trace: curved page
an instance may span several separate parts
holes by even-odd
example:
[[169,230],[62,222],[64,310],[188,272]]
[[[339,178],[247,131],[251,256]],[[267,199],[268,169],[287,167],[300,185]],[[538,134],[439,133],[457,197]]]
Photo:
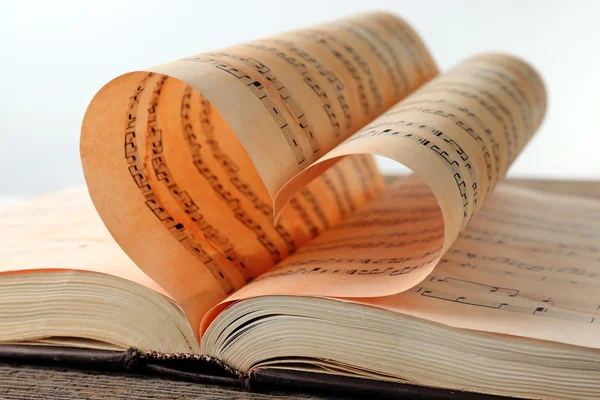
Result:
[[[496,54],[487,54],[468,59],[424,86],[338,146],[287,184],[276,199],[276,205],[285,203],[287,196],[326,167],[344,156],[363,154],[379,154],[401,162],[417,174],[394,186],[333,229],[328,231],[249,285],[230,297],[229,301],[267,294],[288,294],[350,298],[378,297],[396,294],[408,290],[428,276],[435,266],[465,228],[542,122],[546,107],[546,94],[540,77],[529,65],[511,56]],[[225,302],[213,310],[203,323],[205,329],[212,318],[229,302]]]
[[93,202],[109,231],[133,261],[177,300],[195,326],[209,308],[278,263],[322,231],[338,223],[383,189],[383,183],[370,155],[348,157],[310,183],[302,182],[274,225],[272,199],[284,184],[411,92],[435,76],[438,71],[422,42],[402,20],[384,13],[372,13],[283,34],[153,67],[146,71],[130,73],[113,80],[97,94],[88,109],[82,126],[81,155],[86,180]]

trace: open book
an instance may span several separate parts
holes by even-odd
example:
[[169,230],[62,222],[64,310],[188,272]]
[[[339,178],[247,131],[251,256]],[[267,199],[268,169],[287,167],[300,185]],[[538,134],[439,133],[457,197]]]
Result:
[[[441,74],[420,38],[404,21],[386,13],[370,13],[279,35],[129,73],[109,82],[93,99],[84,118],[81,137],[81,156],[88,189],[71,189],[33,199],[0,214],[0,335],[5,357],[54,354],[54,359],[69,359],[68,346],[89,355],[137,349],[138,361],[165,371],[183,370],[247,382],[269,379],[291,385],[295,380],[358,389],[376,383],[374,391],[399,394],[411,385],[529,398],[598,398],[600,388],[600,201],[546,194],[499,183],[541,123],[546,109],[546,94],[540,77],[527,63],[506,54],[486,54],[472,57]],[[407,165],[415,174],[387,186],[372,159],[377,154]]]

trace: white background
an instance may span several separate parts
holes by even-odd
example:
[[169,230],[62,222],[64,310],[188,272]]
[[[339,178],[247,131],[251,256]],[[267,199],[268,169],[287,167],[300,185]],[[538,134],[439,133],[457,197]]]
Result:
[[[442,70],[476,52],[495,50],[511,52],[528,60],[541,72],[547,84],[550,101],[549,113],[541,130],[513,166],[509,173],[514,176],[600,179],[600,130],[598,126],[600,111],[600,1],[471,1],[461,0],[397,1],[355,0],[335,1],[258,1],[194,0],[190,1],[148,0],[138,2],[121,0],[75,1],[0,1],[0,193],[30,194],[83,182],[78,152],[79,128],[87,105],[97,90],[109,80],[122,73],[290,29],[365,10],[390,10],[405,18],[424,38]],[[388,159],[381,162],[386,172],[402,170]]]

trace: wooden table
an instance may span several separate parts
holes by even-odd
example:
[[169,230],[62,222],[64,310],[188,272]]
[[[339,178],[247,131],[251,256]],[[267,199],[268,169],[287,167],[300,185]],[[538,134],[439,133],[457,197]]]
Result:
[[211,385],[206,385],[147,376],[116,374],[99,371],[71,370],[62,368],[54,368],[27,366],[5,365],[0,364],[0,399],[5,400],[27,399],[34,400],[72,400],[87,399],[136,400],[145,399],[160,400],[183,399],[189,400],[212,399],[218,400],[233,399],[243,400],[308,399],[336,399],[333,397],[295,394],[275,393],[264,394],[247,392],[241,389],[236,389]]
[[[33,399],[60,399],[64,400],[85,399],[151,399],[156,400],[179,399],[269,399],[334,399],[335,397],[282,393],[250,393],[243,390],[169,380],[156,377],[116,374],[98,371],[87,371],[29,366],[5,365],[0,364],[0,399]],[[600,181],[572,181],[509,179],[510,183],[518,186],[558,193],[586,196],[600,199]]]

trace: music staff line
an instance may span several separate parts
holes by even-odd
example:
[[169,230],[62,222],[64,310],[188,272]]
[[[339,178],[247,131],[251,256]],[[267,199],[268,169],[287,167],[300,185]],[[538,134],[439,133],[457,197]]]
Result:
[[[255,234],[257,240],[270,255],[274,263],[280,261],[282,257],[280,251],[266,232],[263,227],[251,218],[234,195],[222,184],[218,176],[210,169],[201,152],[201,145],[198,141],[189,114],[191,103],[192,88],[188,86],[185,90],[182,99],[181,115],[182,125],[182,131],[185,141],[192,156],[193,163],[200,176],[204,177],[206,181],[211,183],[211,187],[215,193],[232,211],[235,217],[248,229]],[[200,105],[202,118],[201,123],[202,132],[207,138],[207,142],[212,153],[219,163],[228,173],[231,182],[238,181],[237,167],[221,150],[217,142],[212,140],[214,135],[210,112],[210,103],[202,97]],[[261,201],[246,190],[245,195],[252,198],[254,207],[270,215],[271,209],[265,203],[264,207]],[[279,230],[282,239],[295,248],[293,242],[289,242],[289,233],[284,230]]]
[[298,142],[292,129],[279,109],[267,94],[262,83],[253,79],[246,74],[236,68],[217,59],[210,57],[191,57],[183,59],[186,61],[192,61],[211,65],[220,70],[228,73],[237,79],[248,88],[263,105],[284,136],[295,158],[298,165],[304,164],[306,160],[303,149]]
[[[586,280],[600,278],[600,272],[590,271],[582,267],[575,267],[567,265],[560,267],[553,267],[539,263],[533,264],[503,255],[483,255],[459,248],[455,244],[446,254],[444,258],[441,262],[444,263],[451,261],[466,265],[459,265],[472,269],[480,268],[488,270],[497,269],[505,273],[510,274],[515,272],[506,270],[507,266],[520,271],[525,271],[537,274],[548,273],[562,273],[586,278]],[[567,283],[578,284],[582,283],[569,278],[564,280],[563,283]],[[492,267],[496,262],[504,265],[499,268]],[[538,275],[537,278],[543,281],[548,277]],[[484,263],[486,267],[476,264],[478,262]],[[453,257],[459,257],[458,260]]]
[[[390,129],[379,132],[368,132],[363,134],[363,136],[374,136],[387,135],[402,139],[407,139],[423,146],[434,153],[438,157],[443,160],[445,166],[452,175],[463,203],[463,221],[462,230],[464,228],[474,213],[475,208],[469,206],[469,197],[467,190],[467,185],[464,179],[461,170],[461,165],[447,152],[443,150],[430,140],[418,135],[409,132],[393,131]],[[350,140],[355,140],[359,138],[353,136]]]
[[449,293],[438,290],[428,288],[424,286],[416,286],[409,291],[424,297],[455,303],[485,308],[531,315],[554,318],[582,323],[600,324],[600,316],[592,317],[551,310],[549,307],[529,307],[513,305],[503,302],[493,302]]
[[[449,287],[468,290],[474,292],[473,296],[465,295],[459,295],[430,287],[425,283],[410,290],[426,297],[433,297],[441,300],[452,301],[459,303],[508,311],[526,313],[538,316],[540,312],[545,316],[571,320],[581,322],[600,323],[600,309],[600,303],[595,304],[562,299],[551,296],[545,296],[524,292],[521,289],[491,285],[449,276],[429,276],[427,282]],[[512,298],[518,298],[537,303],[545,303],[544,306],[529,306],[513,305],[503,300],[484,300],[476,297],[478,293],[490,293]],[[554,308],[571,308],[583,312],[591,312],[598,315],[587,316],[561,311],[554,310]]]
[[[337,258],[303,260],[282,264],[269,272],[257,278],[256,281],[286,276],[295,275],[301,276],[308,275],[320,275],[324,274],[354,276],[379,275],[394,277],[405,275],[422,268],[433,263],[438,259],[438,255],[441,247],[429,251],[424,253],[419,258],[407,257],[386,258],[378,259],[368,258],[362,259],[358,258],[354,259],[335,259]],[[321,267],[317,265],[325,264],[347,264],[351,263],[364,265],[391,264],[404,264],[413,260],[415,261],[424,260],[419,263],[402,267],[372,268],[351,268]],[[299,268],[289,268],[291,267],[301,267]]]
[[[183,223],[177,221],[169,215],[158,199],[146,176],[145,165],[139,155],[137,145],[137,112],[139,105],[139,100],[148,83],[155,74],[149,73],[140,82],[130,98],[127,113],[127,118],[123,136],[124,140],[124,154],[131,177],[143,196],[147,207],[158,219],[175,239],[191,254],[206,266],[226,294],[232,293],[235,289],[232,282],[219,265],[188,233]],[[164,78],[159,76],[159,81]]]

